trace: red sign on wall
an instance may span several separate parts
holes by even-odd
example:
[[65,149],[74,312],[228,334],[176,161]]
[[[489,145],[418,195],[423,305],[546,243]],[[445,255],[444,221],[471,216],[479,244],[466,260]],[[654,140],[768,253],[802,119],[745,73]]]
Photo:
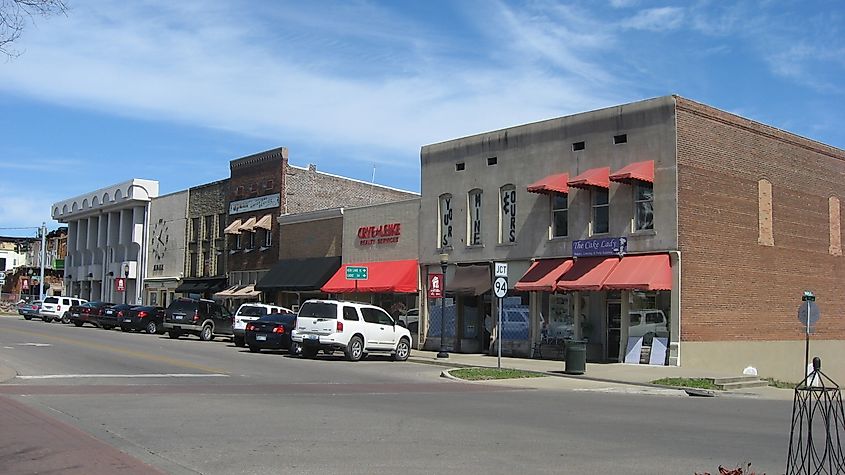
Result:
[[428,298],[432,299],[439,298],[443,298],[443,274],[428,274]]
[[401,223],[392,223],[375,226],[364,226],[359,228],[357,235],[359,239],[359,245],[365,246],[368,245],[398,243],[401,233]]
[[126,289],[126,279],[124,278],[116,278],[115,281],[115,291],[118,292],[124,292]]
[[22,290],[28,290],[29,288],[29,283],[28,279],[21,279],[21,286]]

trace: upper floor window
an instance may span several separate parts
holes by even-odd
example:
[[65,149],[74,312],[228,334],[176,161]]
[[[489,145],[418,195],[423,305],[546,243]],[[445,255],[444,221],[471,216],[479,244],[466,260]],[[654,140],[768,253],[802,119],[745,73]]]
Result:
[[652,183],[638,182],[634,188],[634,204],[635,208],[634,219],[634,231],[653,230],[653,206],[654,202],[653,187]]
[[190,266],[189,271],[189,275],[193,277],[198,277],[198,254],[194,252],[190,254],[190,258],[189,263]]
[[220,238],[224,237],[224,233],[226,220],[226,214],[219,214],[218,217],[217,221],[218,229],[217,237]]
[[500,222],[499,243],[514,243],[516,240],[516,224],[517,202],[516,187],[511,184],[503,186],[500,190],[500,209],[499,218]]
[[554,193],[550,196],[551,202],[552,221],[551,226],[551,238],[564,237],[568,236],[568,194]]
[[200,218],[196,217],[191,219],[191,242],[198,242],[200,238]]
[[479,189],[473,189],[468,194],[468,211],[467,216],[468,222],[467,245],[472,246],[482,245],[481,228],[482,230],[482,202],[483,192]]
[[264,232],[264,247],[271,247],[272,245],[272,231],[270,230],[265,229]]
[[592,199],[592,209],[591,234],[604,234],[609,232],[609,192],[606,188],[593,187],[591,191]]
[[246,233],[247,237],[247,242],[246,249],[253,249],[255,246],[255,233],[254,231],[252,232],[248,232]]
[[439,197],[439,211],[438,232],[439,248],[446,248],[452,246],[453,228],[453,219],[452,196],[451,194],[444,194]]
[[214,215],[204,216],[204,227],[203,240],[210,240],[213,234],[214,224]]

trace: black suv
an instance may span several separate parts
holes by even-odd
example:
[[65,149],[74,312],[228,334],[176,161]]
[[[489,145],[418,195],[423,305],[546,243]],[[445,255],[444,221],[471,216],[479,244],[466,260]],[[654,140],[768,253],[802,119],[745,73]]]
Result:
[[231,338],[233,334],[233,317],[228,309],[211,300],[202,299],[180,298],[171,303],[167,309],[164,319],[164,327],[170,338],[175,339],[184,334],[194,334],[204,341],[210,341],[216,336],[221,336]]

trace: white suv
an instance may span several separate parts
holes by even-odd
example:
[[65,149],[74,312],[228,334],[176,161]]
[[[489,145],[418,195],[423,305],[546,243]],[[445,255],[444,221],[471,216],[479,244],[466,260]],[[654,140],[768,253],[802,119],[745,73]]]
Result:
[[70,323],[69,312],[71,305],[80,305],[87,302],[86,300],[77,298],[62,296],[46,296],[38,313],[44,322],[59,321],[63,323]]
[[248,322],[256,320],[265,315],[279,313],[296,313],[285,307],[259,303],[251,302],[242,304],[235,313],[233,325],[233,340],[236,346],[241,347],[245,346],[245,329]]
[[361,303],[330,300],[309,300],[302,304],[297,317],[296,329],[292,336],[292,341],[301,347],[301,353],[304,357],[313,358],[321,349],[329,353],[335,350],[342,350],[349,361],[359,361],[369,352],[383,352],[392,354],[396,361],[406,361],[410,355],[411,335],[407,329],[397,324],[387,312],[376,306]]

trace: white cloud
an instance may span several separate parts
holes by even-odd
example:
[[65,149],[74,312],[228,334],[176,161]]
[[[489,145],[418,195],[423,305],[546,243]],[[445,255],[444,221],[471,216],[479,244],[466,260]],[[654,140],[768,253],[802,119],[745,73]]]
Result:
[[622,25],[627,28],[652,31],[664,31],[677,29],[682,25],[684,18],[684,9],[676,7],[662,7],[642,10],[638,12],[633,16],[623,21]]

